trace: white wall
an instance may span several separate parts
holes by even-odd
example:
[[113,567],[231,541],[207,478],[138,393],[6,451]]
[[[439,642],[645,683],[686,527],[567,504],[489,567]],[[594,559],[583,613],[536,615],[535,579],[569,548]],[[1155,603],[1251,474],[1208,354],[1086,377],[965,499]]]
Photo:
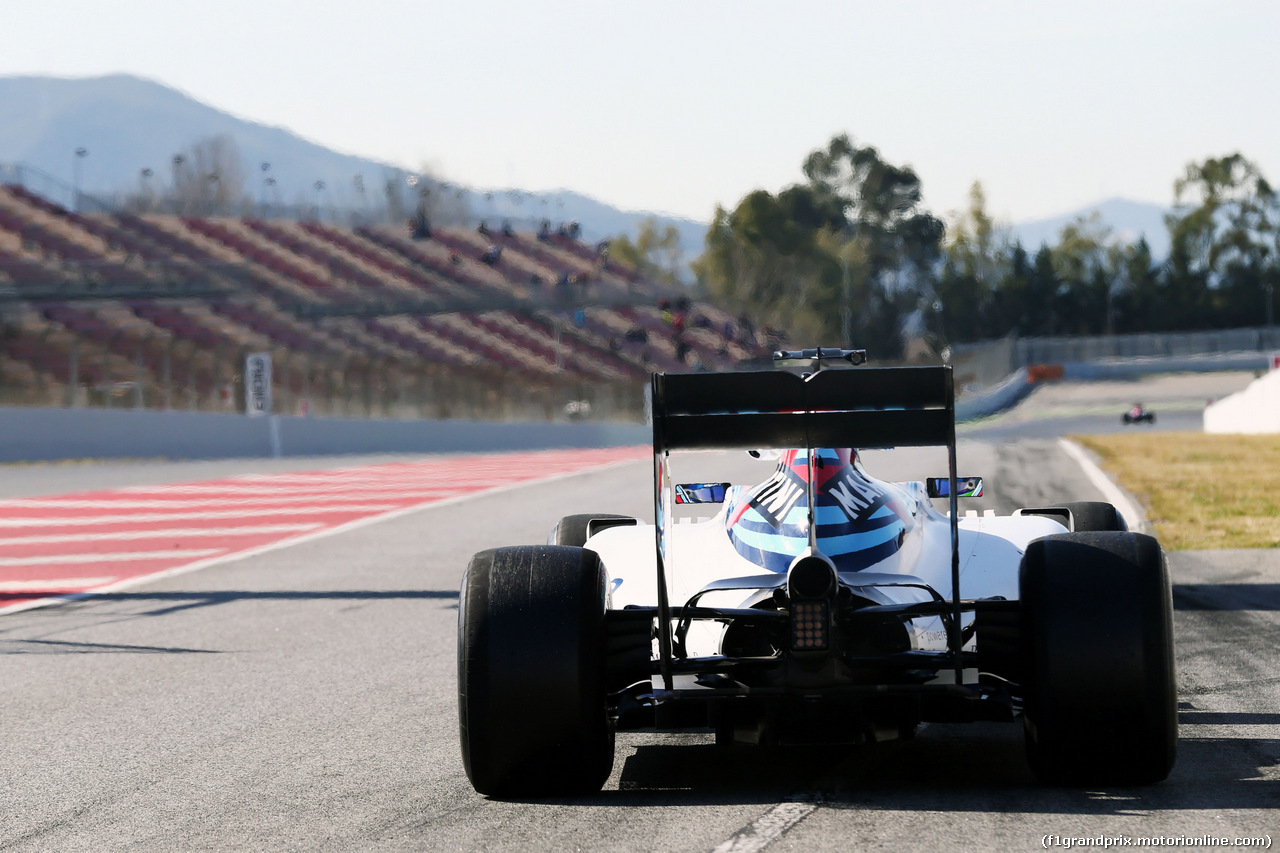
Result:
[[1239,434],[1280,433],[1280,370],[1273,370],[1253,382],[1243,390],[1222,399],[1206,407],[1204,414],[1204,431],[1208,433],[1230,433]]
[[643,424],[577,423],[502,423],[455,420],[356,420],[278,416],[253,418],[244,415],[171,411],[0,407],[0,462],[92,458],[140,458],[205,459],[369,453],[465,452],[643,445],[651,441],[651,429]]

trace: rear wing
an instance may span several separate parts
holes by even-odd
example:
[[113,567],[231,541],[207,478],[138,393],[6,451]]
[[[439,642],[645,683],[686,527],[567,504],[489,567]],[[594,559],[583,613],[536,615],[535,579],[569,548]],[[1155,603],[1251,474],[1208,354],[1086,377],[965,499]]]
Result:
[[[838,369],[819,369],[825,351],[815,350],[814,371],[803,375],[780,370],[724,373],[656,374],[652,377],[653,433],[660,669],[666,691],[673,690],[671,620],[666,578],[667,546],[674,489],[667,462],[671,450],[849,447],[944,446],[948,448],[953,622],[947,642],[955,661],[955,682],[962,681],[957,503],[954,383],[951,366]],[[812,547],[815,528],[811,514],[809,527]],[[810,474],[810,514],[814,503]]]
[[653,376],[653,441],[656,454],[671,450],[772,448],[776,447],[867,447],[955,445],[953,376],[951,366],[819,370],[803,376],[783,371],[725,373],[657,374]]

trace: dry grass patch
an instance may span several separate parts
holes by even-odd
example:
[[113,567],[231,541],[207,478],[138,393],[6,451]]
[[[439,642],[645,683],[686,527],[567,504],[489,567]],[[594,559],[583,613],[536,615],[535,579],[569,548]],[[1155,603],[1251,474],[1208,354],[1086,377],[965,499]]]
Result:
[[1140,431],[1072,438],[1099,455],[1102,468],[1142,503],[1163,547],[1167,550],[1280,547],[1280,435],[1223,435],[1194,433]]

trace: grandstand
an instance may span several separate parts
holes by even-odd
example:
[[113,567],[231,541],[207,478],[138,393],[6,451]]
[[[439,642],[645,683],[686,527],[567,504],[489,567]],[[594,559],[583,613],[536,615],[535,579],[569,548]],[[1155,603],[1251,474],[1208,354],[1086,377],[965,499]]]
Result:
[[272,352],[276,411],[288,414],[381,417],[557,418],[567,416],[618,419],[640,418],[643,384],[649,372],[726,368],[766,351],[754,331],[714,305],[688,303],[562,230],[536,233],[440,226],[416,237],[405,227],[370,225],[349,228],[315,221],[71,211],[20,183],[0,184],[0,404],[243,410],[242,366],[248,352]]

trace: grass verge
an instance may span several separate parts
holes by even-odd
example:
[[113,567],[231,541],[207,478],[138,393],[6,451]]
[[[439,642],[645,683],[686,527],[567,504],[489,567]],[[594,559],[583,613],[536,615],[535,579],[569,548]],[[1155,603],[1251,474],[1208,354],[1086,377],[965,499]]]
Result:
[[1280,435],[1227,435],[1136,430],[1132,432],[1071,437],[1100,456],[1101,468],[1141,502],[1164,549],[1170,550],[1280,547]]

